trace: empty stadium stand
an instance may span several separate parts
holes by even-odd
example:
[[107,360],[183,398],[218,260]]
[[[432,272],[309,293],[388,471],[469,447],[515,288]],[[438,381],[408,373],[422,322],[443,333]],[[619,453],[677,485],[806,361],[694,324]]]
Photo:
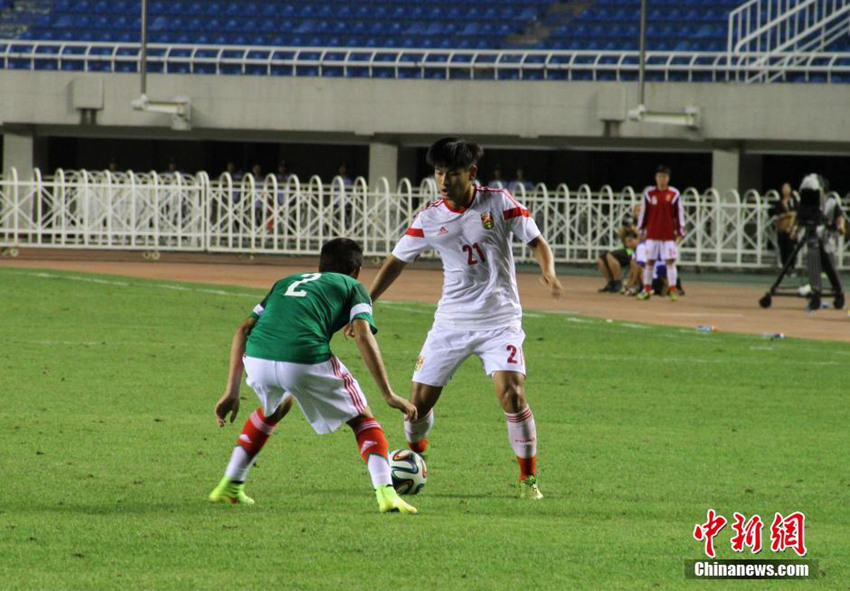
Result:
[[[369,0],[358,2],[311,0],[151,0],[148,4],[149,71],[177,74],[234,74],[408,78],[460,78],[602,80],[635,80],[639,37],[640,0],[473,0],[459,4],[443,0]],[[0,68],[137,72],[141,21],[139,0],[0,0]],[[743,0],[650,0],[647,23],[648,81],[711,81],[740,79],[740,74],[729,75],[726,53],[730,14]],[[829,53],[790,62],[780,61],[773,76],[787,82],[850,82],[850,33],[830,44]],[[744,61],[764,67],[756,55]],[[755,78],[760,70],[743,75]]]
[[[152,0],[149,4],[149,41],[153,43],[226,45],[483,49],[527,47],[539,49],[610,50],[637,49],[640,0],[609,0],[554,2],[550,0],[477,0],[460,4],[439,0],[373,0],[366,2],[327,2],[320,0],[280,1],[239,0],[185,1]],[[140,2],[136,0],[56,0],[52,2],[19,2],[15,10],[11,0],[1,0],[2,22],[27,14],[20,6],[42,9],[33,22],[11,37],[27,40],[44,40],[106,42],[138,42],[140,26]],[[653,0],[648,16],[648,50],[717,51],[725,49],[727,16],[740,0]]]

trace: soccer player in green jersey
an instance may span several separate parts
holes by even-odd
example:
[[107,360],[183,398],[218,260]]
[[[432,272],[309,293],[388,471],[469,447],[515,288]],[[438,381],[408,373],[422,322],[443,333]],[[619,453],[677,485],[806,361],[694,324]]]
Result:
[[318,273],[297,273],[280,280],[237,330],[232,342],[226,391],[214,408],[218,424],[223,427],[229,414],[231,424],[239,411],[239,392],[244,368],[247,373],[247,383],[258,395],[262,405],[246,420],[222,480],[209,496],[210,501],[251,504],[255,502],[244,493],[244,485],[249,469],[277,424],[288,413],[295,399],[315,431],[320,434],[331,433],[345,423],[354,431],[361,456],[366,463],[375,489],[380,512],[417,513],[416,509],[400,498],[392,486],[387,454],[388,446],[382,427],[372,415],[360,386],[341,361],[331,353],[329,343],[334,333],[350,324],[360,353],[387,404],[403,412],[408,420],[416,420],[416,407],[393,392],[373,333],[377,332],[373,319],[371,300],[365,288],[357,279],[362,263],[362,249],[355,241],[338,237],[322,247]]

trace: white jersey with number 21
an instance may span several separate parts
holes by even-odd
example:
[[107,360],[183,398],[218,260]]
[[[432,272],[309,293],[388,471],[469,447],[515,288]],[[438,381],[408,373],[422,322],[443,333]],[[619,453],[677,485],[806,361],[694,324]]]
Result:
[[454,210],[444,198],[436,200],[418,214],[393,251],[393,256],[405,262],[411,262],[427,249],[435,249],[442,259],[444,274],[443,292],[435,317],[435,326],[467,330],[484,330],[509,326],[520,327],[522,314],[517,286],[512,246],[513,235],[525,245],[542,234],[527,209],[512,197],[507,190],[476,186],[473,201],[468,209]]

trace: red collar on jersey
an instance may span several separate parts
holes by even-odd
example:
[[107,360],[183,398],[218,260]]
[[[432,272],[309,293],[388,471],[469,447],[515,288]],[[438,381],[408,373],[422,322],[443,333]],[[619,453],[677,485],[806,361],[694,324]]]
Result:
[[472,199],[467,207],[455,208],[451,205],[448,199],[444,198],[443,202],[450,211],[454,213],[461,214],[471,208],[475,201],[477,193],[477,189],[475,186],[474,189]]

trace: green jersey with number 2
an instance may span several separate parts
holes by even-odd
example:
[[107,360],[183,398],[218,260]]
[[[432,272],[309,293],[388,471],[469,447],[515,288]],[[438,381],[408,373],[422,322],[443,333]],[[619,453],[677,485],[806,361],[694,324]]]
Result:
[[254,309],[250,316],[258,319],[247,340],[246,355],[257,358],[307,364],[317,364],[328,360],[331,355],[329,344],[334,333],[356,318],[362,318],[368,322],[373,333],[377,332],[373,319],[371,299],[364,285],[355,279],[340,273],[322,273],[315,272],[293,274],[275,283],[268,295]]

